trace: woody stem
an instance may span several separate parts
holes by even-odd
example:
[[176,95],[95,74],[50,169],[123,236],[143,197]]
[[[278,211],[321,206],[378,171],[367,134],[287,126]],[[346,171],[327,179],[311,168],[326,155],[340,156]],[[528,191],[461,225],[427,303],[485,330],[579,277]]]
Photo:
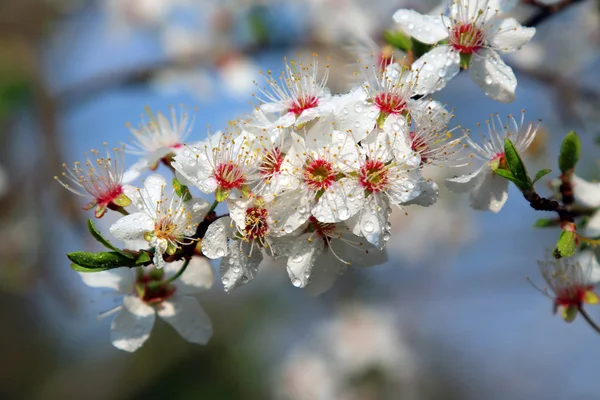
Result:
[[581,305],[578,309],[579,312],[590,326],[598,333],[600,334],[600,327],[593,321],[589,315],[584,309]]

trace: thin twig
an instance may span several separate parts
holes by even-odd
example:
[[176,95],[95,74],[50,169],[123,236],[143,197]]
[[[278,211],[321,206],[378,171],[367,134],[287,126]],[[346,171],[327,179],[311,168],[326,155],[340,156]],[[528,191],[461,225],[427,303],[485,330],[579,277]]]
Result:
[[600,328],[592,319],[582,306],[581,306],[577,309],[586,321],[596,332],[600,334]]

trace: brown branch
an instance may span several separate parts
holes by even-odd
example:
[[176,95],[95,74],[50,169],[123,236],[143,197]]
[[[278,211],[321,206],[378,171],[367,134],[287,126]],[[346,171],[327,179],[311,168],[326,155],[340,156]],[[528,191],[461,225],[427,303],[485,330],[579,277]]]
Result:
[[582,316],[586,321],[596,332],[600,334],[600,328],[584,309],[583,306],[578,306],[578,310]]

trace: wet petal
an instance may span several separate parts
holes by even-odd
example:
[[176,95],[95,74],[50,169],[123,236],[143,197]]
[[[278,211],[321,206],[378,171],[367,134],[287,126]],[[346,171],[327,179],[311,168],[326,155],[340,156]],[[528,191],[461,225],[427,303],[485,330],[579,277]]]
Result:
[[311,279],[312,271],[316,260],[320,255],[324,248],[324,241],[320,238],[312,234],[304,234],[296,239],[287,261],[287,268],[288,274],[293,285],[297,287],[305,287]]
[[231,217],[222,217],[211,223],[208,228],[201,243],[202,253],[207,257],[213,259],[220,258],[226,256],[228,251],[227,241],[233,234],[233,229],[231,226]]
[[495,50],[503,52],[511,52],[519,49],[529,42],[536,32],[536,28],[527,28],[522,26],[513,18],[505,18],[498,21],[493,28],[494,32],[488,40],[491,45]]
[[168,300],[162,303],[158,311],[158,316],[171,325],[179,334],[182,338],[191,343],[206,344],[212,336],[213,332],[212,324],[208,316],[195,298],[188,296],[182,296],[177,294]]
[[258,246],[250,247],[253,245],[247,242],[233,241],[229,244],[229,254],[222,259],[221,266],[221,278],[225,291],[229,292],[238,287],[245,284],[253,279],[258,272],[258,267],[263,258],[263,256]]
[[583,206],[593,208],[600,207],[600,182],[589,182],[581,178],[574,174],[572,178],[573,192],[576,201]]
[[415,94],[422,95],[426,95],[441,89],[460,72],[460,58],[459,54],[446,45],[440,45],[430,50],[413,63],[411,68],[415,73],[417,78],[416,85],[414,89]]
[[142,346],[149,337],[155,320],[155,314],[154,309],[135,296],[128,296],[124,298],[124,307],[115,318],[111,325],[111,341],[115,347],[125,351],[131,352],[135,351]]
[[447,38],[448,34],[446,27],[450,25],[447,20],[445,24],[444,17],[440,15],[423,15],[413,10],[405,9],[400,9],[394,13],[393,17],[395,22],[406,32],[416,39],[423,43],[430,44],[434,44]]
[[130,293],[133,287],[134,281],[134,275],[129,268],[117,268],[115,269],[91,273],[78,273],[84,283],[88,286],[93,287],[108,288],[113,289],[122,293]]
[[513,102],[516,98],[515,93],[517,82],[516,78],[511,68],[505,64],[496,51],[488,49],[482,49],[473,55],[469,67],[469,73],[472,79],[485,93],[489,97],[495,100],[505,103]]
[[110,233],[118,239],[126,241],[130,240],[143,239],[145,233],[154,231],[154,220],[146,214],[141,212],[124,216],[115,222],[110,228]]
[[478,182],[476,187],[471,190],[470,195],[470,203],[473,208],[478,210],[491,211],[495,213],[499,212],[507,200],[508,196],[508,191],[509,181],[493,172],[490,167],[486,167],[478,177]]

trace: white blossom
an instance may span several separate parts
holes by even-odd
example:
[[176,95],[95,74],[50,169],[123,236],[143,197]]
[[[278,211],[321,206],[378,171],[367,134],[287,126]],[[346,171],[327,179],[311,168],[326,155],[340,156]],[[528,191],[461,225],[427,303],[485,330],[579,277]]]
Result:
[[535,28],[524,28],[513,18],[500,18],[501,14],[513,7],[516,1],[490,0],[450,0],[449,17],[442,15],[423,15],[413,10],[401,9],[394,14],[394,20],[407,32],[416,39],[424,43],[432,45],[447,39],[449,44],[438,45],[413,63],[413,69],[420,71],[419,78],[423,80],[434,82],[438,90],[445,86],[447,82],[457,75],[461,67],[467,67],[474,82],[481,87],[489,97],[502,102],[511,102],[515,100],[516,78],[511,68],[502,61],[499,54],[516,51],[529,42],[535,33]]
[[92,273],[79,273],[86,286],[113,289],[116,296],[122,297],[123,304],[103,314],[105,315],[117,313],[111,325],[111,340],[114,346],[124,351],[133,352],[140,348],[149,337],[157,315],[172,326],[186,341],[199,344],[206,344],[212,335],[212,325],[208,316],[194,297],[190,296],[205,291],[211,287],[214,279],[210,265],[205,258],[194,257],[179,278],[171,282],[166,281],[177,273],[183,265],[181,261],[167,264],[163,269],[156,269],[151,266],[138,269],[120,268]]
[[470,192],[470,205],[475,209],[492,211],[496,213],[500,211],[508,198],[508,191],[509,181],[495,173],[492,168],[506,166],[506,161],[504,153],[504,139],[510,138],[520,155],[532,144],[538,128],[531,123],[523,127],[524,115],[523,112],[519,123],[513,116],[509,116],[505,126],[497,115],[486,122],[488,132],[483,144],[477,144],[470,138],[465,139],[474,152],[474,156],[483,162],[482,166],[475,172],[446,180],[446,186],[451,190],[457,192]]
[[166,181],[162,176],[155,174],[150,176],[145,180],[143,189],[137,189],[132,196],[133,203],[139,211],[135,213],[124,216],[111,226],[110,231],[116,238],[126,241],[144,239],[154,248],[154,264],[161,269],[165,263],[163,257],[165,253],[172,254],[183,245],[192,243],[194,234],[197,226],[204,218],[209,206],[205,199],[197,198],[185,201],[174,194],[170,197],[165,197]]

